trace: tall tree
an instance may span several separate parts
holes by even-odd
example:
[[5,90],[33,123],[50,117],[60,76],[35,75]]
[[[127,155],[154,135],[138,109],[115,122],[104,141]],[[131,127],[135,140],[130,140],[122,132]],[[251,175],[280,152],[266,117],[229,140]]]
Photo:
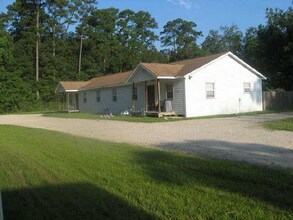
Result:
[[129,55],[124,55],[123,64],[123,69],[129,69],[134,67],[139,62],[143,62],[148,55],[150,51],[155,51],[154,41],[158,40],[158,36],[154,32],[155,29],[159,27],[155,19],[147,12],[143,11],[139,11],[136,13],[133,11],[128,9],[120,12],[118,16],[119,18],[117,22],[117,29],[118,39],[120,44],[124,49],[124,53]]
[[168,47],[167,51],[168,51],[171,56],[171,59],[175,60],[187,58],[191,58],[195,56],[194,51],[198,52],[198,48],[196,44],[199,37],[202,36],[202,32],[196,30],[197,24],[191,21],[187,21],[180,18],[167,22],[167,24],[163,27],[163,31],[161,33],[162,37],[161,38],[161,42],[163,47]]
[[278,9],[266,9],[266,15],[267,21],[265,25],[259,25],[257,29],[248,29],[246,34],[245,43],[245,56],[248,62],[257,64],[260,71],[264,72],[268,76],[267,87],[272,89],[281,88],[288,90],[293,90],[293,26],[293,10],[290,6],[287,11],[285,11]]
[[[38,54],[40,43],[40,35],[42,31],[39,24],[43,22],[44,14],[45,14],[43,5],[44,1],[40,0],[16,0],[12,5],[8,6],[8,11],[7,16],[8,18],[7,27],[13,37],[16,46],[14,48],[15,56],[18,62],[16,62],[16,68],[22,69],[22,74],[26,80],[29,80],[33,84],[38,97],[39,65],[39,61]],[[31,74],[35,72],[34,76]]]
[[[39,77],[39,46],[40,36],[40,32],[39,27],[40,29],[40,0],[37,0],[36,3],[36,61],[35,65],[36,69],[36,81],[38,87]],[[37,99],[39,99],[39,91],[37,87]]]
[[20,75],[20,71],[13,70],[16,62],[13,55],[13,42],[11,38],[7,32],[0,25],[0,113],[5,112],[17,111],[22,110],[29,110],[30,106],[32,106],[33,102],[32,95],[30,92],[29,85],[21,79]]
[[240,56],[242,55],[243,47],[242,49],[243,34],[240,30],[238,26],[234,24],[235,25],[229,26],[221,26],[218,31],[214,29],[210,30],[208,36],[207,36],[202,44],[202,49],[212,54],[217,53],[228,51],[230,51]]

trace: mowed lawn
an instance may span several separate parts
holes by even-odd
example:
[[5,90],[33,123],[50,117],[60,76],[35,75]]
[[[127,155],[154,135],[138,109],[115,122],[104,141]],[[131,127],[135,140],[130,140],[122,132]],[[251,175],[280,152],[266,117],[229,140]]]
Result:
[[274,130],[280,130],[293,131],[293,118],[288,119],[284,120],[276,121],[265,122],[264,125],[266,128]]
[[4,214],[4,219],[143,219],[275,219],[293,219],[293,171],[289,169],[263,167],[246,163],[202,158],[181,153],[173,153],[123,144],[98,141],[45,130],[11,126],[0,126],[0,186],[2,194]]

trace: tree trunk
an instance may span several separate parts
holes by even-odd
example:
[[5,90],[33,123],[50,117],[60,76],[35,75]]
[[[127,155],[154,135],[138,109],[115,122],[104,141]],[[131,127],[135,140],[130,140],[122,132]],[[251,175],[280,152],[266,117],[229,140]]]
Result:
[[39,76],[39,40],[40,36],[39,29],[39,25],[40,9],[40,3],[41,2],[37,1],[37,6],[36,23],[36,32],[37,30],[36,37],[36,76],[37,92],[37,99],[39,99],[39,92],[38,88]]
[[52,51],[52,56],[55,57],[56,51],[56,40],[55,33],[56,35],[55,31],[56,33],[55,29],[55,25],[53,28],[53,34],[52,39],[53,37],[52,42],[52,48],[53,46]]
[[80,78],[81,66],[82,53],[83,39],[83,35],[81,35],[80,38],[80,47],[79,56],[78,71],[78,78]]

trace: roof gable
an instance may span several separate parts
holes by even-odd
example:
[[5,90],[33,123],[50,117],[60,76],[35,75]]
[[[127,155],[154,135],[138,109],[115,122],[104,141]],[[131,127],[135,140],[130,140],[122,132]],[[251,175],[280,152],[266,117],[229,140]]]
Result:
[[156,79],[157,76],[151,71],[144,66],[145,65],[139,64],[135,69],[129,76],[127,80],[127,82],[131,83],[132,82],[136,82],[147,81],[151,80]]
[[72,92],[77,91],[88,83],[88,81],[60,81],[55,91],[55,92],[59,91],[60,92],[70,92],[70,91]]
[[[190,73],[196,69],[201,67],[206,64],[220,57],[227,53],[222,53],[218,54],[209,56],[196,58],[182,61],[175,62],[167,64],[159,63],[140,63],[129,77],[127,81],[128,82],[130,82],[135,81],[133,77],[137,74],[146,74],[140,69],[142,68],[150,74],[154,76],[156,78],[166,78],[168,77],[173,78],[177,77],[182,77]],[[142,80],[137,80],[140,81]]]
[[[175,78],[184,77],[184,76],[192,74],[201,69],[222,58],[223,57],[228,56],[230,57],[243,66],[248,69],[262,79],[266,79],[266,77],[239,58],[232,53],[230,52],[225,52],[217,54],[203,57],[202,57],[186,60],[171,63],[167,64],[155,63],[142,63],[137,66],[142,66],[151,73],[158,78],[168,78],[166,77]],[[137,72],[135,71],[134,70],[133,74]]]

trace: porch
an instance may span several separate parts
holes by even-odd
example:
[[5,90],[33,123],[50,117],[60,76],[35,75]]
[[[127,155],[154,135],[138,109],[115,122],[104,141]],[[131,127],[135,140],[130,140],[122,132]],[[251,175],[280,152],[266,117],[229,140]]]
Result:
[[[58,109],[61,110],[69,112],[67,113],[75,112],[79,112],[79,104],[78,87],[82,86],[85,83],[83,82],[60,82],[57,87],[55,91],[57,94],[58,92],[58,98],[59,106],[63,106],[63,109]],[[65,109],[64,107],[65,105]]]
[[173,98],[174,94],[173,85],[173,80],[165,80],[155,79],[157,80],[152,80],[141,82],[132,82],[132,110],[135,112],[143,110],[146,116],[156,117],[175,116],[176,112],[173,109]]
[[76,92],[67,92],[66,94],[65,92],[66,100],[66,109],[68,113],[75,112],[79,112],[79,106],[78,97],[78,93]]

